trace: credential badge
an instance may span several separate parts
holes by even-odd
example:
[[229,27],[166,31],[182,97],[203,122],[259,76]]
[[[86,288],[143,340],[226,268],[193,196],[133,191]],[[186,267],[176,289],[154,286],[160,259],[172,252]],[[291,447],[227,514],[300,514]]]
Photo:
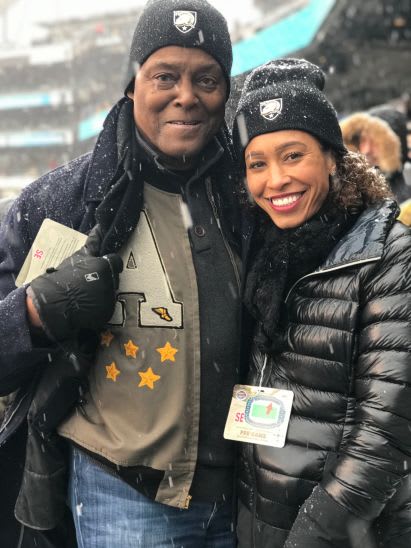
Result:
[[276,98],[274,99],[268,100],[260,103],[260,114],[268,120],[274,120],[282,111],[283,102],[282,98]]
[[174,11],[174,25],[179,31],[183,33],[187,33],[191,31],[196,26],[197,18],[197,12],[184,10],[180,10],[178,11]]

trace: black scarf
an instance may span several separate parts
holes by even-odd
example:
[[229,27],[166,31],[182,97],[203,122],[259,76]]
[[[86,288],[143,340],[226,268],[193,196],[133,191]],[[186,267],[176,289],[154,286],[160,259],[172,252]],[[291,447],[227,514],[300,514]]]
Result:
[[106,191],[104,199],[98,207],[95,216],[97,222],[100,226],[103,238],[100,248],[100,253],[117,252],[122,246],[136,227],[139,219],[140,211],[139,206],[142,202],[143,186],[140,182],[143,158],[137,143],[133,113],[133,102],[126,100],[121,106],[116,122],[117,128],[118,163],[117,170]]
[[[102,255],[108,253],[118,252],[138,224],[144,189],[143,177],[158,179],[162,176],[155,161],[143,148],[137,141],[133,112],[133,101],[124,98],[115,121],[117,138],[118,158],[118,164],[116,172],[105,191],[104,199],[96,209],[95,218],[100,227],[103,238],[98,251]],[[231,143],[228,130],[225,123],[217,135],[218,139],[224,150],[224,156],[210,169],[210,175],[219,182],[217,198],[222,197],[218,202],[227,235],[233,245],[240,239],[239,232],[240,216],[235,189],[238,173],[235,167],[235,162],[231,152]]]
[[252,240],[251,247],[252,251],[245,286],[244,301],[251,314],[257,321],[257,328],[254,341],[263,352],[278,353],[284,348],[285,330],[287,319],[285,300],[287,294],[294,282],[303,276],[316,270],[325,260],[343,233],[347,232],[353,225],[358,215],[352,215],[338,209],[327,202],[316,215],[300,226],[292,229],[281,230],[267,217],[261,220]]

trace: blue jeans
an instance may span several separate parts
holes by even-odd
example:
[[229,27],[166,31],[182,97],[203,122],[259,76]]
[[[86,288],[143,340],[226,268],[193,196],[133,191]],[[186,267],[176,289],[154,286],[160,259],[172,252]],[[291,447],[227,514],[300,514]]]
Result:
[[72,453],[69,488],[69,499],[76,529],[78,548],[189,548],[234,548],[235,538],[231,503],[218,504],[214,503],[191,502],[189,510],[182,510],[152,501],[120,479],[107,472],[84,453],[74,448]]

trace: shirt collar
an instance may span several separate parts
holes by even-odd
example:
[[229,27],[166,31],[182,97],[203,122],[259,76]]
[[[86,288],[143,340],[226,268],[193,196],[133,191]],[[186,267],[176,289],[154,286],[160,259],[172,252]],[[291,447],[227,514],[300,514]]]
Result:
[[195,167],[187,172],[178,170],[173,170],[165,166],[162,162],[159,154],[144,138],[139,131],[137,127],[135,127],[137,142],[144,152],[147,160],[158,169],[160,173],[178,181],[180,185],[183,184],[189,184],[200,178],[206,172],[219,160],[224,153],[224,149],[216,135],[212,140],[208,143],[202,152]]

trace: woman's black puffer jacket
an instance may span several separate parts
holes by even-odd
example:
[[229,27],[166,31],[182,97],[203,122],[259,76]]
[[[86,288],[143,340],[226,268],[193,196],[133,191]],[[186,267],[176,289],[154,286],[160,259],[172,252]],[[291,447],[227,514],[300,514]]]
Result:
[[[411,547],[411,483],[407,479],[411,464],[411,230],[395,220],[396,208],[394,202],[386,202],[383,207],[365,210],[354,226],[338,243],[320,268],[296,282],[286,297],[288,344],[283,352],[268,359],[263,373],[264,356],[256,350],[253,354],[248,384],[258,385],[263,374],[262,386],[290,389],[295,394],[285,447],[278,448],[242,443],[240,465],[239,495],[245,510],[240,516],[239,527],[249,539],[242,545],[275,548],[285,546],[289,548],[376,546],[395,548]],[[368,529],[367,537],[361,536]]]

